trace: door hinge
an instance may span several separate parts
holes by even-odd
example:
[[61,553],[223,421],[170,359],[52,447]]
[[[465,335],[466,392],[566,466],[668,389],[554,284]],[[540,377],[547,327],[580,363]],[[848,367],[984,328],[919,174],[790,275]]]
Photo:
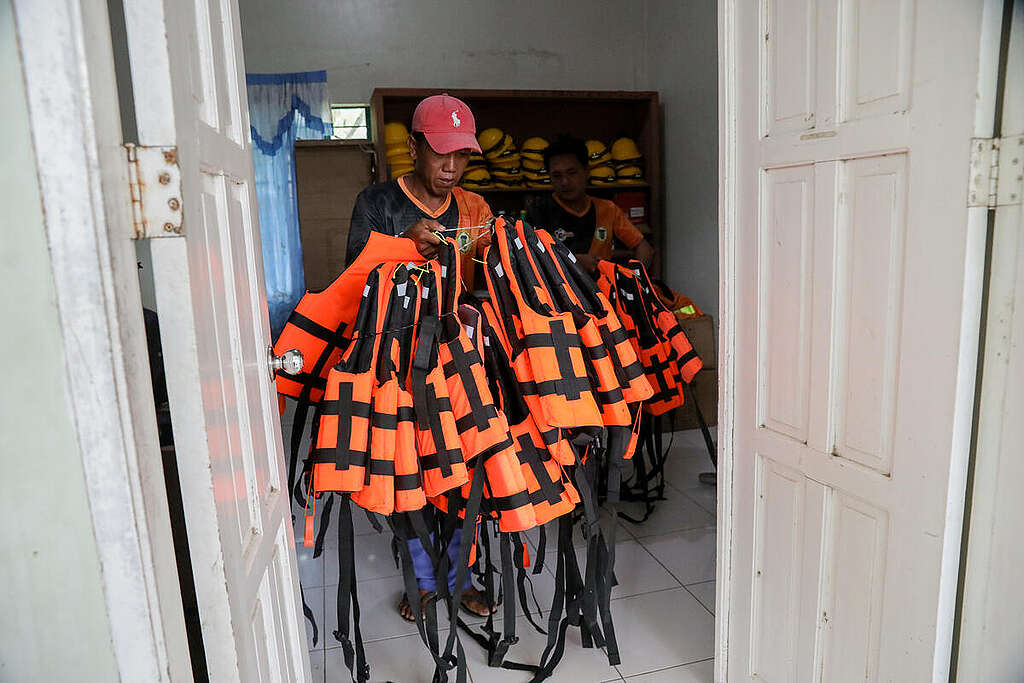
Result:
[[127,152],[132,209],[135,239],[178,236],[182,233],[182,219],[181,176],[176,146],[140,146],[129,143],[124,145]]
[[968,195],[968,206],[993,208],[1021,204],[1024,191],[1024,135],[996,138],[972,138]]

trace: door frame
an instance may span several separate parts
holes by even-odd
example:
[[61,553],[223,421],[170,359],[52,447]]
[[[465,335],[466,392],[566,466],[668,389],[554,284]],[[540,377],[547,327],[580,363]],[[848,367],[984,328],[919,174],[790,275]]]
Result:
[[[738,111],[736,29],[740,0],[718,0],[719,278],[719,393],[716,598],[715,619],[715,682],[728,681],[730,601],[732,570],[733,511],[735,402],[736,326],[738,204],[738,147],[736,126]],[[960,574],[961,528],[966,505],[967,473],[974,399],[978,390],[972,375],[979,346],[983,282],[989,275],[984,268],[986,241],[984,208],[968,209],[968,252],[965,268],[965,283],[961,312],[957,388],[960,419],[955,427],[947,501],[947,521],[942,560],[943,570],[933,673],[948,672],[952,656],[956,592]],[[996,98],[999,46],[1003,0],[984,0],[980,42],[981,48],[973,136],[991,137]],[[964,159],[965,202],[969,159]]]
[[30,124],[61,329],[67,357],[65,396],[55,397],[68,405],[84,469],[86,489],[102,572],[102,587],[115,657],[122,680],[191,681],[192,677],[159,443],[134,245],[127,158],[124,152],[107,4],[78,0],[12,0],[29,108]]
[[737,158],[736,130],[737,68],[735,57],[737,0],[718,0],[718,101],[719,181],[718,198],[719,220],[719,350],[718,354],[719,386],[717,444],[717,496],[715,642],[715,659],[714,680],[721,683],[728,680],[728,645],[732,559],[731,551],[734,532],[733,499],[735,367],[736,344],[735,335],[736,260]]

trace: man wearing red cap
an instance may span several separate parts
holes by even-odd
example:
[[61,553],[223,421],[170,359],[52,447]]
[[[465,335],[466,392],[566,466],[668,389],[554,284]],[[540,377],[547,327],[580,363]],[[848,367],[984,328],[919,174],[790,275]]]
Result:
[[443,94],[429,97],[421,101],[414,112],[408,145],[414,164],[413,172],[391,181],[370,186],[359,193],[353,211],[347,245],[346,264],[351,263],[363,248],[371,230],[412,239],[421,253],[430,259],[436,256],[440,239],[433,232],[442,231],[456,238],[462,253],[464,286],[472,290],[474,270],[471,259],[488,240],[488,231],[480,226],[491,217],[491,210],[481,196],[457,186],[472,151],[480,151],[476,136],[475,120],[468,106],[457,98]]
[[[415,109],[408,145],[414,162],[414,171],[394,180],[369,186],[358,195],[352,216],[345,263],[351,263],[366,244],[371,230],[412,239],[421,254],[428,258],[436,257],[440,240],[435,231],[455,236],[461,250],[463,286],[468,290],[472,289],[475,269],[471,260],[489,241],[489,231],[482,226],[493,214],[481,196],[457,186],[467,164],[471,151],[479,152],[474,115],[463,101],[445,94],[425,98]],[[428,554],[417,539],[409,542],[421,598],[436,590],[434,567]],[[485,616],[493,611],[467,575],[461,606],[476,615]],[[448,549],[450,561],[449,590],[453,591],[462,530],[457,529]],[[413,615],[406,595],[397,607],[402,618],[413,622]]]

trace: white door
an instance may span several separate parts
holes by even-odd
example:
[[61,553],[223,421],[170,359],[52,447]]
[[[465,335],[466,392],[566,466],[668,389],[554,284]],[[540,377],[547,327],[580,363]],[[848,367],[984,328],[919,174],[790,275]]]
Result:
[[724,0],[722,4],[723,284],[727,311],[722,336],[730,367],[723,395],[725,435],[723,563],[720,569],[720,679],[731,681],[893,681],[904,683],[945,679],[949,658],[977,346],[980,287],[977,271],[985,209],[967,209],[968,166],[975,127],[979,77],[983,10],[981,2],[892,0]]
[[[153,270],[179,472],[206,656],[212,681],[293,681],[309,679],[292,529],[276,400],[268,372],[269,323],[265,298],[238,12],[235,0],[134,0],[124,3],[139,141],[142,146],[176,146],[181,176],[182,232],[151,239]],[[149,227],[150,233],[162,233],[160,225]]]

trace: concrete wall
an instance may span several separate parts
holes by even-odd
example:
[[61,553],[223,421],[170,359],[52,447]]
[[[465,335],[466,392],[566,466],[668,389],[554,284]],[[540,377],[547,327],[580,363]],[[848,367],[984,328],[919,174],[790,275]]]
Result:
[[647,38],[649,47],[648,87],[660,91],[664,114],[664,174],[666,205],[667,243],[664,263],[668,284],[691,298],[706,312],[718,318],[718,189],[717,6],[715,0],[648,0]]
[[718,299],[717,194],[717,12],[715,0],[654,0],[618,1],[563,0],[559,2],[479,0],[347,0],[337,3],[284,3],[277,0],[240,0],[246,69],[251,72],[279,72],[326,69],[333,102],[367,102],[374,87],[443,87],[555,89],[650,89],[660,91],[664,105],[664,151],[667,219],[666,274],[670,285],[693,298],[699,306],[717,317]]
[[0,356],[6,359],[4,387],[0,394],[0,537],[0,583],[3,593],[0,626],[0,681],[112,681],[118,678],[100,573],[100,565],[79,450],[66,399],[66,363],[29,128],[28,111],[9,0],[0,0],[0,89],[7,95],[0,100],[0,146],[6,153],[0,168],[0,202],[4,207],[3,247],[0,251],[0,291],[18,294],[0,297],[0,319],[8,333],[0,336]]
[[645,2],[570,0],[552,1],[537,0],[347,0],[343,2],[291,3],[278,0],[240,0],[245,62],[248,72],[280,72],[326,69],[333,102],[367,102],[374,87],[430,87],[560,89],[643,89],[646,85]]

